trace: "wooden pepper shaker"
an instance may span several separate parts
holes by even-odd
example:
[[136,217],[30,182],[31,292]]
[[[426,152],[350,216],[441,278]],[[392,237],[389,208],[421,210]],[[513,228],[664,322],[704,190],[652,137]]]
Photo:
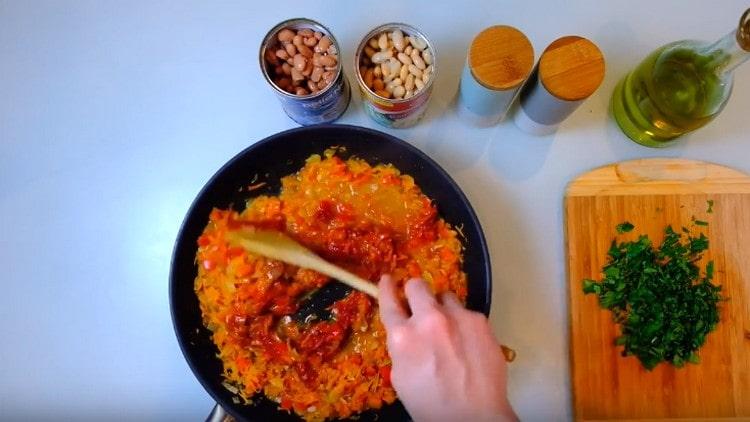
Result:
[[527,37],[519,30],[511,26],[497,25],[485,29],[474,38],[470,46],[466,63],[461,78],[458,99],[458,112],[465,119],[479,126],[489,126],[504,119],[521,86],[533,68],[534,60],[533,47]]
[[566,36],[553,41],[542,54],[538,64],[528,81],[521,91],[518,110],[514,114],[514,121],[519,128],[533,135],[545,135],[554,132],[562,121],[570,115],[587,98],[593,94],[602,82],[605,71],[605,64],[603,55],[597,46],[587,39],[577,36]]

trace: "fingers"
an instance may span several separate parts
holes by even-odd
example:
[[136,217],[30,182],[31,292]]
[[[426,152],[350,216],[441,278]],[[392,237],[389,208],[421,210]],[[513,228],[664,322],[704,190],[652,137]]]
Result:
[[[396,293],[396,284],[389,275],[383,275],[379,283],[379,305],[381,319],[386,327],[386,329],[393,326],[404,322],[410,317],[408,312],[402,305]],[[408,304],[412,314],[421,314],[435,310],[439,305],[428,284],[423,280],[414,278],[407,281],[404,289]],[[450,292],[446,292],[441,295],[441,301],[448,312],[455,313],[461,311],[466,311],[454,293]]]
[[447,311],[451,312],[462,311],[466,310],[453,292],[449,291],[440,295],[440,299]]
[[437,305],[437,301],[429,287],[424,280],[414,278],[407,281],[405,287],[405,293],[413,315],[416,315],[434,310],[435,306]]
[[382,276],[378,285],[379,289],[379,307],[380,317],[386,329],[389,329],[404,322],[408,318],[408,314],[401,304],[396,294],[396,290],[395,283],[389,275]]

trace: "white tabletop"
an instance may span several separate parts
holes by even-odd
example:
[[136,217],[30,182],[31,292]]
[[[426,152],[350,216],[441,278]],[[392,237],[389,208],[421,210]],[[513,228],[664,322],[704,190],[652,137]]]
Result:
[[[183,360],[171,328],[167,292],[170,257],[177,230],[193,198],[210,176],[228,159],[253,142],[296,125],[286,117],[258,69],[257,52],[260,39],[270,27],[287,18],[304,15],[326,24],[341,42],[350,80],[353,49],[371,27],[390,21],[404,21],[422,29],[435,44],[441,67],[426,119],[412,129],[386,131],[417,146],[440,163],[460,184],[478,213],[491,248],[494,285],[491,321],[499,338],[520,353],[510,372],[511,403],[524,420],[565,420],[571,418],[562,205],[564,186],[577,174],[606,163],[640,157],[665,156],[705,159],[749,171],[750,64],[737,71],[733,98],[715,122],[667,150],[646,149],[626,139],[608,114],[609,99],[616,82],[653,48],[681,38],[716,39],[731,30],[748,2],[664,1],[467,1],[445,4],[383,0],[371,2],[307,2],[309,11],[296,10],[287,2],[178,2],[44,1],[0,0],[0,266],[3,270],[0,309],[0,419],[101,416],[106,419],[201,420],[213,404]],[[572,33],[588,37],[600,46],[607,59],[607,75],[599,91],[585,103],[551,137],[535,138],[525,135],[510,122],[481,130],[458,121],[450,107],[470,39],[481,29],[497,23],[515,25],[529,36],[538,54],[555,38]],[[357,92],[341,122],[378,128],[364,113]]]

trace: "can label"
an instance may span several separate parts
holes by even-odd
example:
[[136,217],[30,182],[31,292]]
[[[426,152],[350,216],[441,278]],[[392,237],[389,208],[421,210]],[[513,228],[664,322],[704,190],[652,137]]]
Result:
[[349,84],[342,69],[336,81],[323,92],[318,95],[309,98],[299,97],[277,93],[279,99],[286,114],[296,122],[303,126],[316,124],[329,123],[339,118],[346,110],[350,101],[351,94]]
[[431,87],[422,91],[417,95],[409,99],[396,102],[382,98],[376,95],[369,90],[360,86],[360,92],[364,100],[363,103],[366,114],[378,123],[386,127],[397,128],[405,128],[415,125],[424,114],[426,110],[431,91]]

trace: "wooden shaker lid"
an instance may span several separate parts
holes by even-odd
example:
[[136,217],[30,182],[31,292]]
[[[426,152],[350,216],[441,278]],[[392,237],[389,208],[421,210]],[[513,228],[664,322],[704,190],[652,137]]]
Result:
[[571,101],[583,100],[593,94],[600,85],[604,77],[605,65],[603,54],[595,44],[584,38],[577,36],[566,36],[553,41],[542,54],[539,64],[539,79],[549,93],[562,100]]
[[533,47],[526,36],[519,30],[510,26],[498,25],[487,28],[479,33],[473,40],[470,46],[468,64],[472,74],[477,82],[489,89],[496,90],[507,90],[518,86],[527,78],[531,71],[534,63],[534,54]]

